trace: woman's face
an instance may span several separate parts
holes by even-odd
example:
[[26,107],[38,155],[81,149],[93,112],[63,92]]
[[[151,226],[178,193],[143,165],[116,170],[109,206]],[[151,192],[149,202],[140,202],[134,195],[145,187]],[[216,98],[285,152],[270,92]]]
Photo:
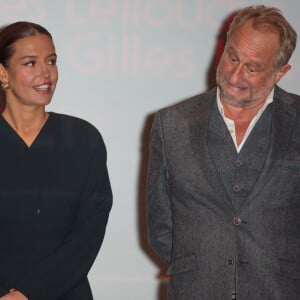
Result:
[[56,62],[56,57],[55,48],[52,39],[48,36],[44,34],[36,34],[36,35],[20,39],[13,44],[14,52],[8,62],[7,66],[0,65],[0,81],[9,83],[9,88],[6,93],[6,98],[7,104],[11,103],[15,103],[15,105],[36,106],[43,106],[49,104],[55,89],[58,78],[58,72]]

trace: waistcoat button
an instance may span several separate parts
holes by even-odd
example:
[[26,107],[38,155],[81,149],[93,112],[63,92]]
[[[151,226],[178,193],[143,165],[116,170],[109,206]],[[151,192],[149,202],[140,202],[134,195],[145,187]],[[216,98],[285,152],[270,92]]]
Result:
[[240,160],[236,160],[235,163],[236,166],[239,167],[243,164],[242,163]]
[[234,217],[233,221],[234,225],[240,225],[241,223],[241,219],[238,217]]
[[234,187],[233,185],[233,191],[235,192],[239,192],[240,190],[239,186],[235,185]]

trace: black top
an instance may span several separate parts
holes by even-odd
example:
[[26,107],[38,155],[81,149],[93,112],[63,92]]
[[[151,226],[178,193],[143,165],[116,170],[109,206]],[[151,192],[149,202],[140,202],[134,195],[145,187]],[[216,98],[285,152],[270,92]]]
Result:
[[89,270],[97,254],[102,242],[112,201],[112,195],[106,165],[106,149],[101,136],[97,130],[87,122],[77,118],[49,112],[49,118],[30,148],[0,115],[0,280],[0,297],[13,288],[18,289],[31,300],[64,299],[92,299],[86,278]]

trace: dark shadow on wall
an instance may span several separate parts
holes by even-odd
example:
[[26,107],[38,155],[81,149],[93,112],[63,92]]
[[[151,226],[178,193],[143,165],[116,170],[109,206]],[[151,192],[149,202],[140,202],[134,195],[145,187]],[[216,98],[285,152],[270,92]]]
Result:
[[[147,233],[146,202],[146,187],[149,152],[150,134],[154,116],[154,114],[150,114],[146,118],[141,136],[140,163],[138,181],[138,201],[137,205],[138,213],[138,218],[137,222],[139,235],[140,245],[143,250],[158,268],[158,273],[156,276],[158,288],[157,293],[157,300],[167,300],[167,294],[168,280],[167,271],[168,267],[163,263],[153,250],[149,244]],[[207,74],[207,89],[210,89],[216,85],[215,77],[216,69],[222,54],[226,40],[226,33],[233,18],[236,13],[236,11],[228,16],[222,24],[218,35],[215,49]]]

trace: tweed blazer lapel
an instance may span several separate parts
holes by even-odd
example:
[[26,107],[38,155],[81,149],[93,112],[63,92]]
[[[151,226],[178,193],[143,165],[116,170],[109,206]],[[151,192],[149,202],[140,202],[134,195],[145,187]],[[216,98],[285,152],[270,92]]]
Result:
[[295,99],[288,94],[279,88],[277,87],[275,88],[274,99],[273,126],[272,142],[270,150],[270,155],[269,159],[271,163],[277,160],[280,160],[284,158],[287,152],[296,123],[296,112],[293,106]]
[[216,197],[219,201],[222,206],[226,205],[229,211],[232,211],[233,206],[230,200],[226,195],[227,195],[225,188],[222,183],[222,182],[210,156],[209,152],[207,138],[208,140],[209,120],[210,122],[211,112],[214,101],[216,101],[216,89],[213,90],[205,94],[201,95],[197,104],[196,108],[189,121],[190,133],[191,145],[193,154],[199,164],[199,167],[204,171],[203,173],[207,181],[207,184],[209,184],[213,190]]
[[296,114],[295,110],[292,105],[295,101],[290,95],[278,87],[275,88],[273,106],[272,129],[271,143],[268,155],[264,166],[262,172],[259,177],[247,201],[239,208],[241,209],[250,202],[252,202],[259,198],[258,195],[272,177],[274,173],[277,169],[280,162],[285,159],[286,154],[289,147],[292,135],[295,128],[296,120]]

